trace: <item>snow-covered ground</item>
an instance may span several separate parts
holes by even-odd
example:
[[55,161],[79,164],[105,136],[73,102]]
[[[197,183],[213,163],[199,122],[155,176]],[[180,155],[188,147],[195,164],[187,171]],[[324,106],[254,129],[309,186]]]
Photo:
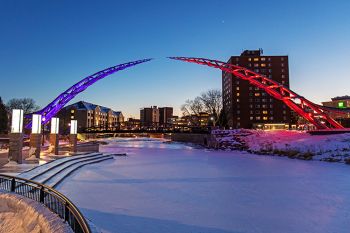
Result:
[[335,161],[346,161],[350,156],[350,133],[330,135],[311,135],[307,132],[295,131],[286,131],[282,130],[272,131],[252,130],[240,129],[238,130],[219,130],[211,132],[216,136],[221,148],[228,148],[237,146],[235,145],[245,144],[246,149],[252,152],[264,154],[272,154],[296,158]]
[[72,231],[70,227],[61,219],[55,214],[39,203],[30,199],[15,194],[9,193],[0,192],[0,232],[9,233],[71,233]]
[[84,215],[105,232],[128,233],[280,233],[341,233],[350,231],[350,170],[348,165],[314,161],[292,160],[280,157],[262,156],[236,151],[218,151],[193,148],[187,145],[166,143],[160,140],[127,139],[109,140],[109,144],[100,148],[105,152],[128,152],[128,157],[119,157],[114,160],[84,167],[67,178],[57,189],[69,197],[82,211]]

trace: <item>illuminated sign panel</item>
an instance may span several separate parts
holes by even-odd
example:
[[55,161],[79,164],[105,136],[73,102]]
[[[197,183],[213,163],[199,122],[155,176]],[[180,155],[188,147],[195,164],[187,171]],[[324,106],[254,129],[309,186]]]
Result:
[[51,134],[58,134],[59,132],[59,118],[52,118],[51,121]]
[[338,102],[338,108],[345,108],[344,102]]
[[70,130],[70,134],[77,134],[77,120],[71,120]]
[[35,134],[40,134],[41,132],[41,115],[37,114],[33,114],[32,117],[32,133]]
[[12,118],[11,133],[22,133],[23,127],[23,110],[19,109],[13,109],[12,112]]

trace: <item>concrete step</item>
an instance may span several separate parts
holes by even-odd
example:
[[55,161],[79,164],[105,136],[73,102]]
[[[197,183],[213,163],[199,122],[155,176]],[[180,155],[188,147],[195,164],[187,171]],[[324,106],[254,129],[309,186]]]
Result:
[[47,172],[42,173],[34,178],[35,181],[45,184],[46,181],[50,179],[57,174],[73,165],[81,163],[88,161],[92,161],[96,159],[103,158],[104,158],[111,155],[105,155],[101,154],[101,155],[88,156],[84,157],[74,160],[70,160],[51,169],[46,171]]
[[89,154],[78,155],[65,157],[60,159],[55,160],[50,162],[36,167],[32,169],[22,173],[18,175],[19,177],[28,179],[32,179],[32,180],[44,173],[46,172],[70,161],[77,160],[88,157],[92,157],[98,155],[102,155],[102,153],[87,153]]
[[105,155],[105,156],[91,160],[88,160],[83,162],[77,163],[65,169],[58,173],[54,176],[48,180],[43,184],[45,184],[54,188],[67,177],[73,172],[81,167],[89,164],[98,163],[106,160],[113,159],[115,158],[111,155]]

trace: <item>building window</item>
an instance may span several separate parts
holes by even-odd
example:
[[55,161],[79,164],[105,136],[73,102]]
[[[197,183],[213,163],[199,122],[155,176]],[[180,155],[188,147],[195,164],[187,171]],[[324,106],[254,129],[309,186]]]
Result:
[[252,116],[248,119],[253,120],[254,118]]
[[251,58],[248,58],[248,61],[251,61]]
[[72,110],[71,109],[71,113],[74,113],[76,111]]
[[264,114],[268,114],[268,111],[264,110],[263,113]]
[[255,62],[254,67],[259,67],[259,65],[260,64],[256,63]]
[[263,120],[268,120],[268,117],[263,117]]
[[265,57],[261,57],[261,61],[265,61],[267,59]]
[[255,58],[252,60],[256,61],[259,61],[259,58]]
[[260,120],[260,116],[258,116],[257,115],[256,120]]
[[262,62],[261,67],[266,67],[266,65],[267,64],[263,63]]
[[236,93],[236,96],[240,96],[240,93]]
[[236,86],[236,90],[239,90],[241,88],[237,87]]
[[255,93],[254,96],[260,96],[260,93]]

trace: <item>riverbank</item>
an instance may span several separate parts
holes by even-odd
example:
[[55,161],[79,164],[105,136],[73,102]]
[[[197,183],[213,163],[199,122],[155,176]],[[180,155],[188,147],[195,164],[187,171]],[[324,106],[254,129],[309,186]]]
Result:
[[251,153],[263,155],[285,156],[289,158],[308,160],[315,160],[331,162],[341,162],[350,164],[350,133],[331,135],[311,135],[306,132],[296,131],[287,131],[283,130],[279,131],[266,131],[256,130],[239,129],[235,130],[216,130],[211,132],[216,143],[214,148],[224,150],[244,150]]

